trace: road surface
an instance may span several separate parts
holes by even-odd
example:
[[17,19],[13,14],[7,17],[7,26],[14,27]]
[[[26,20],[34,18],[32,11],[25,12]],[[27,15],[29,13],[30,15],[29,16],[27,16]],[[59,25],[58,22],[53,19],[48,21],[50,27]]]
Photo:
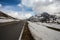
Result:
[[5,22],[6,25],[4,25],[0,26],[0,40],[18,40],[21,33],[21,31],[25,23],[24,21],[20,21],[20,22],[11,23],[7,25]]

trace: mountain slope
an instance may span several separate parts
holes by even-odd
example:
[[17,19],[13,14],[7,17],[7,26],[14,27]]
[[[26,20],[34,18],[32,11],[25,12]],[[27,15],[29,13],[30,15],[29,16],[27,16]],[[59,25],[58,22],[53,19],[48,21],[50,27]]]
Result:
[[6,18],[13,19],[17,19],[15,18],[14,18],[0,11],[0,18]]
[[29,18],[28,20],[34,22],[55,22],[59,20],[60,20],[58,16],[49,14],[50,13],[44,12],[40,14],[38,14]]

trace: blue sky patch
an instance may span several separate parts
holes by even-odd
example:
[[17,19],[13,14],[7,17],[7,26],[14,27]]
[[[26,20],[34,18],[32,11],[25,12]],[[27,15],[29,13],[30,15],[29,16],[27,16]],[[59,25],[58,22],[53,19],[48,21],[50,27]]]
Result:
[[[24,8],[24,11],[31,12],[33,11],[31,7],[27,7],[27,6],[23,5],[23,7],[16,6],[21,3],[21,0],[0,0],[0,4],[2,4],[2,6],[6,7],[6,6],[11,6],[7,8],[7,9],[10,9],[11,10],[11,9],[16,11],[23,11]],[[6,9],[6,8],[5,9]]]
[[0,0],[0,3],[4,5],[16,5],[20,3],[22,1],[20,0]]

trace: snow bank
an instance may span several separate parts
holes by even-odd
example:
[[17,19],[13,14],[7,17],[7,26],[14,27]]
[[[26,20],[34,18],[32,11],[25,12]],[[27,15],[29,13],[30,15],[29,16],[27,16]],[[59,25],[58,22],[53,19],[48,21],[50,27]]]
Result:
[[[49,29],[43,25],[43,24],[39,22],[40,23],[29,22],[28,20],[29,26],[29,28],[33,37],[36,39],[34,40],[60,40],[60,32],[50,29]],[[50,23],[49,25],[51,25]],[[44,22],[44,24],[45,24],[45,23]],[[57,26],[56,25],[56,27],[57,27]]]
[[5,22],[10,22],[15,20],[12,19],[0,19],[0,23]]

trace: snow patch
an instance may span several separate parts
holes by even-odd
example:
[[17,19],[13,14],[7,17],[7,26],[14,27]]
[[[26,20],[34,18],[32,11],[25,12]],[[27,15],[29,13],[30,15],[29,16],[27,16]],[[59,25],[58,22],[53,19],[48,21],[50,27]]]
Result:
[[[36,40],[60,40],[60,32],[50,29],[49,29],[42,25],[46,23],[41,24],[43,23],[41,23],[29,22],[28,20],[29,26],[29,30],[30,28],[31,33],[35,39]],[[50,23],[49,25],[51,25]],[[55,26],[55,25],[54,24],[54,26]],[[56,27],[57,27],[57,26],[56,25]]]

